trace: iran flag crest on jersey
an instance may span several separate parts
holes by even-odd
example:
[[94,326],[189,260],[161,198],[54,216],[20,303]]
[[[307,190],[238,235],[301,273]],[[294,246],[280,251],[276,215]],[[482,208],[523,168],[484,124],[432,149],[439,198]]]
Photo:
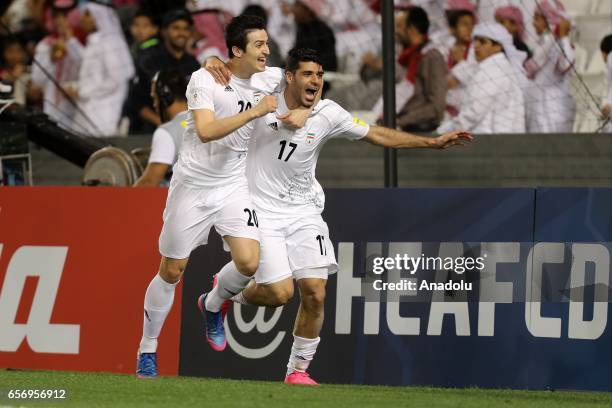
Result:
[[313,132],[309,132],[307,133],[306,142],[308,144],[312,144],[316,137],[315,133]]

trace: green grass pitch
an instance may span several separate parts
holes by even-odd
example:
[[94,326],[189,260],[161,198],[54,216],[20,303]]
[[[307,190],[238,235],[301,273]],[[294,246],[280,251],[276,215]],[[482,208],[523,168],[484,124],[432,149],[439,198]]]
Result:
[[[245,381],[218,379],[182,377],[164,377],[154,380],[139,380],[135,376],[94,373],[53,372],[10,370],[0,370],[0,407],[168,407],[243,407],[248,408],[263,407],[267,408],[286,407],[360,407],[462,407],[605,407],[612,408],[612,393],[527,391],[476,389],[454,389],[419,387],[398,387],[343,385],[323,385],[319,387],[290,386],[277,382]],[[66,389],[66,399],[54,401],[8,399],[7,394],[10,389]]]

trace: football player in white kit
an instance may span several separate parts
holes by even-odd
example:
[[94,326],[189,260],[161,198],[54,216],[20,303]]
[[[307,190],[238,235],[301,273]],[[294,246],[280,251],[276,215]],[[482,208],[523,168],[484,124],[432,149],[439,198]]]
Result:
[[327,225],[321,217],[325,199],[323,190],[315,178],[315,169],[320,150],[329,139],[343,137],[352,140],[362,140],[381,146],[397,148],[431,148],[442,149],[472,141],[472,135],[462,131],[451,132],[435,138],[423,137],[379,126],[371,126],[355,118],[332,100],[319,100],[303,128],[295,130],[279,124],[277,116],[297,107],[312,107],[317,93],[323,84],[323,71],[317,51],[299,48],[289,53],[285,75],[287,87],[278,97],[278,110],[256,121],[247,161],[247,174],[253,202],[261,224],[261,252],[259,268],[254,276],[254,283],[232,299],[240,303],[275,307],[285,304],[293,295],[293,278],[297,281],[301,299],[294,327],[294,338],[284,383],[317,385],[306,371],[315,354],[323,321],[325,290],[328,275],[336,272],[338,268]]
[[[226,40],[230,55],[228,67],[233,75],[227,86],[218,85],[206,70],[201,69],[192,74],[186,91],[189,113],[183,143],[174,171],[163,216],[164,223],[159,240],[159,249],[162,256],[159,272],[150,283],[145,294],[143,334],[138,353],[137,376],[145,378],[157,377],[157,338],[173,303],[175,286],[179,282],[192,249],[207,242],[210,229],[213,225],[224,240],[224,246],[230,251],[232,259],[216,276],[214,289],[197,300],[205,319],[207,340],[213,349],[221,352],[226,346],[221,308],[223,302],[241,291],[246,286],[258,267],[259,259],[259,235],[256,211],[251,203],[245,171],[248,142],[254,125],[253,120],[277,109],[276,97],[269,94],[279,90],[283,75],[281,68],[266,68],[266,59],[269,53],[267,42],[268,38],[262,19],[252,16],[241,16],[232,20],[226,29]],[[306,109],[301,113],[305,119],[310,110]]]

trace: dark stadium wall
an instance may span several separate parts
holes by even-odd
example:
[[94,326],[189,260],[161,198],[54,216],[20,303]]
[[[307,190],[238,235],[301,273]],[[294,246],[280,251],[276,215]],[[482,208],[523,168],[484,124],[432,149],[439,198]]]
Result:
[[[310,373],[320,382],[403,385],[418,384],[545,389],[612,390],[612,342],[610,294],[610,254],[612,238],[612,189],[416,189],[328,190],[325,216],[341,270],[329,280],[322,340]],[[159,264],[157,244],[166,189],[1,187],[0,196],[0,367],[133,373],[142,324],[142,297]],[[211,352],[203,337],[203,323],[196,306],[197,295],[211,287],[211,278],[229,258],[214,232],[207,245],[194,251],[170,315],[160,338],[159,358],[161,374],[278,380],[283,379],[291,342],[297,298],[281,310],[233,305],[227,318],[228,348],[222,353]],[[483,258],[483,270],[460,273],[457,266],[447,271],[424,268],[414,275],[390,266],[385,273],[375,274],[376,259],[404,254],[424,258]],[[442,285],[443,291],[397,291],[395,299],[372,289],[377,280],[387,283],[410,278]],[[465,293],[461,287],[443,287],[451,281],[473,287]]]
[[[341,269],[328,283],[325,322],[317,355],[309,372],[322,383],[503,387],[501,388],[612,390],[612,331],[607,317],[612,311],[609,301],[612,190],[606,189],[460,189],[328,190],[325,215]],[[193,253],[185,278],[179,375],[282,380],[292,341],[291,333],[298,300],[278,310],[234,305],[227,317],[228,348],[222,353],[212,352],[203,339],[203,325],[194,301],[203,288],[209,288],[212,275],[230,258],[222,252],[219,238],[212,239],[212,244]],[[437,292],[402,293],[401,303],[372,290],[374,257],[401,255],[484,257],[485,268],[479,272],[419,271],[418,280],[467,282],[474,284],[473,291],[449,290]],[[398,281],[400,273],[379,275],[387,282]],[[411,278],[410,274],[403,272],[401,278]]]
[[[143,297],[148,284],[158,269],[159,261],[157,239],[162,223],[161,217],[167,189],[139,189],[66,187],[58,188],[0,187],[0,368],[96,371],[134,373],[138,346],[142,332]],[[174,311],[169,316],[160,340],[161,374],[176,375],[178,371],[178,352],[181,297],[178,289]]]

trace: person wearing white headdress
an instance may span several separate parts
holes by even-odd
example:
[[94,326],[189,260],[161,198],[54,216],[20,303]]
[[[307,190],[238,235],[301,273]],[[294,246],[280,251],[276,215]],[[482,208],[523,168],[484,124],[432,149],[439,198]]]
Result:
[[521,89],[520,71],[518,67],[525,59],[526,54],[517,50],[512,43],[512,37],[503,26],[497,23],[481,23],[476,26],[473,33],[476,58],[478,62],[478,70],[469,84],[459,115],[451,120],[444,123],[437,129],[437,133],[444,133],[451,129],[459,128],[476,133],[525,133],[525,113],[524,98]]
[[563,5],[557,0],[542,0],[538,3],[534,16],[533,25],[536,30],[538,37],[533,47],[533,56],[525,64],[528,76],[532,79],[534,86],[530,87],[526,98],[527,116],[527,128],[530,133],[565,133],[572,132],[576,111],[576,102],[570,91],[571,85],[571,73],[575,58],[574,50],[568,36],[570,29],[570,23],[567,19]]
[[78,104],[81,110],[75,119],[89,136],[107,137],[116,135],[122,109],[123,102],[127,94],[129,80],[135,73],[133,62],[118,19],[114,9],[108,6],[88,1],[84,6],[81,21],[82,28],[88,33],[87,43],[83,53],[82,63],[76,88],[71,90],[72,96],[78,98]]

